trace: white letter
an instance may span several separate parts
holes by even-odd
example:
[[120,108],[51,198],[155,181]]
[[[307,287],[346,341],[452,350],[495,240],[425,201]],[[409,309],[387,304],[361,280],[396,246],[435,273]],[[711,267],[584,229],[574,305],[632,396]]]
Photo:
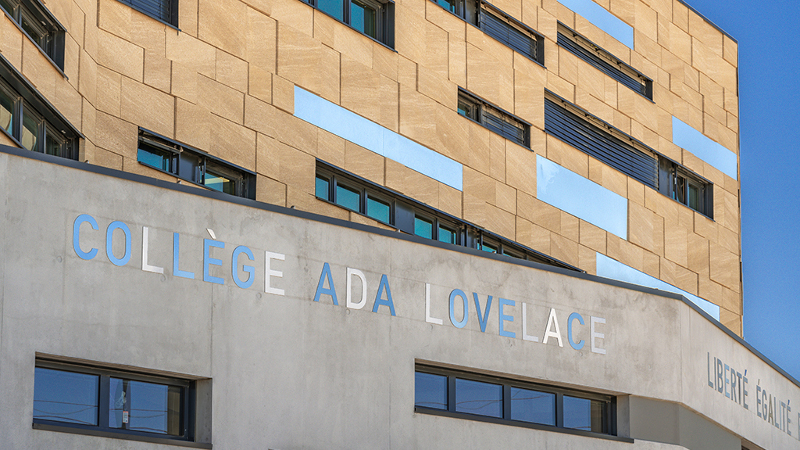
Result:
[[283,277],[283,271],[271,270],[271,259],[283,261],[285,260],[285,255],[266,251],[265,254],[266,259],[265,262],[265,292],[268,293],[284,296],[285,290],[271,287],[270,277]]
[[426,282],[425,287],[425,293],[426,315],[426,322],[435,324],[442,325],[443,323],[442,319],[434,318],[431,316],[430,307],[430,284]]
[[[543,344],[548,344],[548,337],[553,337],[557,338],[559,347],[563,347],[563,344],[558,323],[557,321],[555,309],[552,307],[549,316],[546,330],[544,335]],[[550,331],[553,326],[555,327],[555,331]]]
[[[362,271],[348,267],[347,270],[346,297],[346,304],[348,308],[359,309],[363,308],[365,306],[367,298],[367,286],[365,277]],[[352,303],[352,277],[353,275],[357,276],[361,281],[362,287],[362,292],[361,301],[357,303]]]
[[527,341],[538,342],[538,336],[529,336],[527,333],[527,320],[526,303],[522,302],[522,334],[523,340]]
[[145,271],[163,274],[164,270],[163,267],[154,266],[148,264],[148,235],[149,231],[148,227],[143,227],[142,230],[143,241],[142,246],[142,270]]
[[595,331],[595,323],[603,324],[607,323],[605,319],[592,316],[590,317],[591,329],[591,351],[595,353],[606,354],[606,350],[596,345],[596,338],[604,339],[604,333],[600,333]]

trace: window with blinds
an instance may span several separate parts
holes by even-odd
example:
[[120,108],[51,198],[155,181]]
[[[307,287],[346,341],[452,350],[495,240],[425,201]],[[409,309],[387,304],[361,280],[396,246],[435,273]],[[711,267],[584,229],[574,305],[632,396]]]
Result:
[[127,4],[143,13],[159,20],[169,25],[176,27],[178,26],[178,0],[118,0],[123,3]]
[[544,64],[544,39],[532,30],[521,23],[495,9],[483,4],[478,16],[481,28],[485,33],[516,51],[541,64]]
[[461,89],[458,98],[458,113],[465,117],[477,122],[492,131],[525,147],[529,147],[530,124],[475,96]]
[[558,45],[565,49],[627,87],[651,100],[653,99],[653,83],[650,79],[571,29],[559,22],[558,26],[557,41]]

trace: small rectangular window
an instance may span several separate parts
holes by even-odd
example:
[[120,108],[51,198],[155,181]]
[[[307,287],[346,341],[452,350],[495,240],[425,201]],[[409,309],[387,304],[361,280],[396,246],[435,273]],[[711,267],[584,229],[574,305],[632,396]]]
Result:
[[457,239],[457,235],[456,231],[442,225],[440,225],[438,229],[438,241],[444,242],[452,244],[458,244]]
[[394,47],[394,3],[390,0],[302,0],[313,7],[363,34],[392,48]]
[[64,71],[64,60],[65,30],[51,13],[46,9],[42,3],[36,0],[0,0],[0,6],[20,27],[25,33],[50,59],[60,70]]
[[143,13],[173,27],[178,27],[178,0],[118,0],[122,3],[126,4]]
[[455,411],[460,412],[485,416],[502,418],[503,414],[503,389],[502,385],[488,383],[477,381],[456,378],[455,384],[456,392],[455,391],[456,399]]
[[526,422],[554,426],[556,425],[556,394],[547,392],[542,392],[534,390],[511,387],[510,393],[511,397],[511,419]]
[[367,198],[367,208],[366,213],[368,216],[385,223],[390,223],[391,211],[391,207],[389,203],[369,195]]
[[448,401],[448,394],[447,385],[448,381],[446,376],[420,372],[415,372],[415,405],[429,408],[442,409],[447,409]]
[[348,187],[341,184],[337,184],[336,189],[336,203],[346,208],[360,212],[361,210],[361,194],[360,190]]
[[429,239],[433,239],[433,224],[430,220],[417,216],[414,222],[414,233],[418,236],[423,237]]
[[458,113],[463,116],[473,120],[479,123],[488,129],[522,146],[529,147],[530,124],[475,96],[460,88],[458,100]]
[[315,181],[315,195],[320,198],[330,201],[330,181],[329,179],[319,175],[317,175]]
[[59,422],[89,425],[98,425],[99,402],[98,397],[100,376],[38,367],[35,370],[34,409],[33,416],[34,420],[47,420]]
[[605,402],[584,398],[579,398],[565,395],[563,398],[564,410],[564,427],[602,433],[606,432],[604,424],[607,409]]

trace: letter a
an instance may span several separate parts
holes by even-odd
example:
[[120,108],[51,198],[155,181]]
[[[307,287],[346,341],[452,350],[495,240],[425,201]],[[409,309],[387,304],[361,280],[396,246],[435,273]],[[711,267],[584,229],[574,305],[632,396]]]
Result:
[[[331,295],[333,302],[333,304],[338,306],[338,301],[333,282],[329,264],[325,261],[316,291],[314,299],[314,302],[319,302],[321,295]],[[324,288],[324,281],[327,280],[329,288]]]
[[[557,339],[559,347],[563,347],[562,336],[561,338],[559,326],[557,320],[555,308],[551,308],[546,329],[542,343],[547,345],[549,337],[553,337]],[[551,331],[554,326],[555,331]]]

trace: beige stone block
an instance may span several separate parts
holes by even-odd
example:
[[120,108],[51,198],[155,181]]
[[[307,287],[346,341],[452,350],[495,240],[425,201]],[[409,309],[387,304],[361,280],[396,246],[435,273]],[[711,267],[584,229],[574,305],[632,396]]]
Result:
[[689,262],[689,247],[688,230],[678,225],[676,221],[668,221],[664,227],[664,256],[669,260],[684,267],[690,267]]
[[644,97],[636,93],[629,89],[619,89],[618,94],[618,106],[621,111],[651,130],[655,131],[659,129],[658,118],[658,107],[653,103]]
[[257,175],[256,188],[256,201],[282,206],[286,206],[287,188],[285,184],[259,174]]
[[176,99],[175,126],[175,138],[179,141],[199,149],[208,149],[211,145],[211,113],[207,108],[190,103],[181,99]]
[[373,51],[372,60],[372,67],[373,69],[387,78],[394,81],[398,81],[398,70],[399,58],[397,53],[377,43],[373,43],[372,47]]
[[703,43],[705,47],[712,51],[715,54],[721,57],[723,56],[723,34],[701,16],[697,14],[689,13],[689,34]]
[[82,98],[77,90],[63,78],[56,84],[55,96],[51,97],[51,101],[55,107],[67,120],[71,125],[80,130],[82,127]]
[[[658,12],[640,0],[635,0],[634,5],[634,28],[648,38],[654,41],[658,39]],[[635,43],[638,48],[639,43],[637,40]]]
[[259,68],[272,73],[276,73],[277,33],[277,22],[272,18],[255,9],[247,8],[246,46],[244,54],[244,58],[250,66],[256,66]]
[[516,241],[524,245],[533,249],[549,255],[550,252],[551,233],[552,232],[518,216],[516,218]]
[[96,117],[97,111],[93,105],[90,104],[86,98],[82,98],[80,102],[82,104],[81,111],[81,128],[80,130],[86,139],[94,141],[96,136]]
[[[658,44],[656,40],[650,38],[641,33],[637,30],[634,30],[636,52],[631,53],[631,65],[646,74],[654,74],[658,68],[662,63],[661,57],[662,53],[662,47]],[[639,56],[644,59],[638,59]]]
[[514,114],[526,121],[530,123],[535,127],[540,129],[544,129],[544,96],[542,95],[546,81],[547,73],[545,69],[520,56],[515,56],[514,85]]
[[197,103],[198,89],[198,80],[200,76],[193,68],[173,61],[171,75],[171,92],[174,96],[185,100],[192,103]]
[[661,219],[646,208],[635,203],[629,203],[628,212],[628,237],[630,242],[639,246],[649,251],[654,252],[656,248],[656,243],[654,237],[656,233],[656,229],[660,224]]
[[580,220],[579,223],[579,234],[580,232],[579,240],[580,244],[605,255],[606,251],[607,240],[606,231],[590,223]]
[[[337,24],[333,29],[333,49],[345,56],[362,64],[368,68],[373,67],[373,47],[374,41],[349,27],[342,24]],[[443,51],[446,52],[446,40]]]
[[245,93],[248,89],[248,63],[245,61],[223,51],[217,49],[216,80],[221,83],[240,92]]
[[463,192],[472,196],[484,202],[492,204],[496,204],[496,192],[497,184],[495,180],[488,176],[480,172],[469,167],[465,166],[463,169]]
[[210,0],[199,0],[198,17],[198,37],[204,41],[214,46],[240,58],[246,58],[247,38],[247,27],[242,26],[242,19],[248,17],[246,4],[236,0],[232,0],[224,2],[218,2]]
[[178,9],[178,18],[181,31],[191,36],[196,38],[198,26],[197,27],[199,2],[198,0],[182,0]]
[[575,102],[575,86],[571,83],[559,77],[552,72],[548,72],[548,75],[546,88],[561,97],[571,102]]
[[398,83],[414,90],[416,90],[417,85],[417,64],[410,60],[401,56],[398,56]]
[[579,244],[576,242],[555,233],[551,233],[550,256],[572,265],[577,266],[580,264],[578,250]]
[[60,79],[63,80],[63,76],[58,71],[40,51],[36,45],[26,37],[23,43],[23,49],[24,57],[22,61],[21,72],[45,98],[51,98],[55,96],[56,81]]
[[742,316],[732,312],[728,311],[727,309],[721,308],[720,313],[720,322],[734,333],[741,337],[742,335]]
[[99,0],[97,3],[97,27],[103,30],[113,34],[127,41],[131,41],[131,16],[134,14],[140,14],[129,6],[115,0]]
[[[210,118],[212,130],[211,144],[208,151],[211,154],[231,163],[252,171],[256,171],[256,132],[253,131],[241,125],[212,114]],[[315,171],[310,170],[312,178]]]
[[684,4],[678,1],[679,2],[673,2],[673,10],[672,21],[680,28],[684,31],[688,33],[689,31],[689,17],[690,12],[688,7]]
[[212,79],[215,77],[216,63],[216,49],[210,45],[185,33],[166,33],[166,57],[173,61],[173,68],[176,62],[190,70],[204,75]]
[[636,26],[635,17],[636,17],[635,0],[610,0],[610,11],[615,15],[632,26]]
[[289,27],[279,23],[278,62],[278,74],[283,77],[324,98],[335,103],[339,104],[339,97],[340,53],[318,43],[308,36]]
[[644,249],[633,244],[610,233],[607,233],[607,256],[612,258],[637,270],[643,271],[644,265]]
[[723,56],[726,61],[733,65],[738,67],[738,44],[726,35],[723,35]]
[[420,67],[418,71],[418,91],[423,94],[431,98],[449,109],[453,110],[457,110],[458,86],[446,78],[435,72],[425,67]]
[[495,200],[494,205],[514,215],[516,211],[516,190],[512,187],[500,182],[495,181],[496,188],[495,189]]
[[547,158],[556,163],[588,179],[588,155],[578,150],[550,135],[547,135]]
[[740,228],[740,210],[738,198],[737,196],[729,192],[723,191],[722,194],[724,205],[724,212],[725,216],[724,223],[725,227],[733,231],[738,233]]
[[385,159],[385,179],[386,187],[397,191],[434,208],[438,208],[438,183],[437,181],[390,159]]
[[660,278],[664,281],[692,294],[697,295],[698,293],[698,278],[697,274],[666,259],[661,258],[660,274]]
[[[91,164],[103,167],[105,167],[117,170],[123,170],[123,157],[117,154],[95,146],[91,151],[91,154],[87,161]],[[134,162],[133,160],[129,160]]]
[[702,129],[703,125],[703,116],[702,112],[699,108],[692,105],[687,101],[680,99],[676,99],[673,106],[673,115],[680,119],[680,120],[696,129]]
[[[578,69],[578,81],[577,85],[580,89],[584,89],[591,95],[601,101],[605,99],[606,91],[606,76],[598,70],[586,63],[581,62],[577,67]],[[613,102],[616,103],[616,97]]]
[[258,173],[266,176],[287,185],[287,205],[295,204],[291,194],[293,189],[313,196],[315,192],[316,159],[311,155],[292,148],[274,139],[258,134]]
[[108,114],[98,111],[96,117],[96,138],[95,145],[122,156],[134,159],[135,161],[138,145],[138,127],[134,124],[130,123]]
[[115,116],[120,116],[121,108],[121,76],[117,73],[98,65],[97,72],[97,97],[96,106],[98,110],[103,111]]
[[643,256],[643,263],[642,272],[643,272],[656,278],[660,278],[660,274],[661,258],[656,254],[644,251]]
[[66,81],[78,90],[79,84],[79,64],[81,49],[78,43],[73,38],[73,37],[67,34],[65,37],[65,47],[64,51],[65,53],[64,57],[65,61],[64,73],[67,77]]
[[462,208],[462,199],[463,195],[461,191],[441,183],[438,183],[439,200],[438,208],[447,213],[457,217],[461,217],[463,213]]
[[345,141],[345,170],[364,178],[379,184],[384,184],[384,174],[385,170],[384,157],[374,152],[357,145],[349,141]]
[[562,211],[559,209],[532,197],[522,196],[518,196],[518,214],[531,220],[535,223],[557,234],[561,234],[561,217]]
[[317,157],[323,161],[338,167],[344,167],[345,163],[345,140],[342,138],[322,129],[318,129],[317,144]]
[[272,103],[272,73],[264,70],[254,65],[250,64],[248,67],[248,94],[260,100],[268,103]]
[[275,129],[276,139],[292,147],[312,155],[316,155],[317,145],[318,128],[311,124],[293,116],[280,111],[276,111],[275,118]]
[[272,104],[278,108],[290,114],[294,114],[294,83],[276,75],[272,76],[273,83]]
[[473,45],[467,44],[467,89],[477,95],[507,111],[512,111],[514,107],[514,72],[512,66],[512,53],[506,46],[504,50],[498,50],[500,55],[483,50]]
[[742,298],[741,294],[733,290],[724,288],[722,290],[722,307],[735,313],[741,315],[742,313]]
[[739,129],[739,121],[737,116],[731,113],[726,111],[726,126],[733,132],[738,135]]
[[162,56],[146,51],[144,63],[144,83],[166,93],[171,93],[171,83],[172,73],[171,62]]
[[506,141],[506,172],[505,177],[506,183],[510,186],[523,191],[531,195],[536,195],[536,178],[537,170],[535,153],[526,148],[520,146],[509,141]]
[[[453,110],[436,102],[435,106],[436,144],[435,149],[449,158],[461,161],[465,161],[464,153],[471,151],[469,138],[470,128],[476,125],[470,121],[456,115]],[[505,173],[505,139],[496,134],[492,134],[493,144],[492,149],[497,149],[497,152],[490,153],[490,158],[487,163],[479,166],[495,178],[504,181]]]
[[573,241],[578,242],[580,238],[579,219],[566,212],[562,211],[561,214],[561,230],[560,235],[565,237]]
[[267,136],[276,137],[275,125],[276,121],[275,118],[276,114],[282,114],[277,111],[275,107],[251,96],[245,96],[244,111],[244,125],[249,128]]
[[735,254],[726,250],[721,246],[713,242],[709,242],[710,264],[710,275],[711,279],[736,292],[740,292],[740,272],[739,257]]
[[739,255],[740,253],[740,242],[738,233],[725,227],[719,227],[718,230],[719,235],[718,242],[721,246],[730,252]]
[[138,82],[122,77],[121,88],[121,118],[154,132],[172,138],[174,131],[174,99],[170,95]]
[[578,249],[579,255],[579,259],[578,268],[585,270],[588,274],[593,275],[597,275],[596,264],[596,252],[589,248],[579,244]]
[[[422,144],[432,148],[438,148],[438,140],[435,121],[429,119],[436,116],[437,103],[431,99],[418,93],[415,88],[405,86],[401,84],[400,88],[399,109],[399,130],[401,134]],[[467,120],[460,118],[454,118],[460,120]]]
[[141,82],[143,78],[143,68],[144,52],[143,48],[137,46],[107,32],[100,30],[98,33],[98,42],[99,52],[97,58],[97,63],[107,68],[133,79]]
[[715,304],[721,305],[723,296],[722,291],[724,288],[719,284],[711,280],[708,277],[707,273],[708,269],[706,267],[706,274],[699,275],[698,278],[699,291],[698,296]]
[[395,48],[400,56],[416,62],[421,61],[427,49],[427,47],[424,37],[427,37],[427,21],[424,16],[424,2],[422,5],[422,11],[416,10],[412,7],[407,6],[405,2],[395,4],[395,17],[403,17],[403,20],[397,20],[395,26]]
[[576,95],[576,99],[575,103],[582,108],[588,111],[602,120],[609,123],[613,123],[615,114],[615,109],[603,102],[602,98],[598,98],[583,88],[582,84],[578,84],[575,89]]
[[[558,76],[564,80],[574,85],[578,85],[578,67],[579,61],[577,57],[562,47],[559,47],[558,60]],[[581,62],[582,66],[585,63]]]
[[202,76],[198,76],[198,89],[201,94],[197,98],[197,104],[208,109],[213,113],[232,121],[239,123],[243,123],[244,106],[244,94],[212,79]]
[[724,89],[724,108],[728,111],[738,116],[739,112],[738,101],[738,95],[736,89]]
[[130,41],[138,46],[143,48],[147,51],[165,58],[165,51],[166,33],[173,33],[177,32],[173,28],[169,27],[147,15],[134,10],[130,18]]
[[630,177],[626,177],[627,181],[627,197],[629,201],[644,206],[645,204],[645,191],[647,190],[643,184]]
[[98,67],[93,58],[86,51],[80,51],[80,63],[81,73],[78,81],[79,91],[87,101],[94,105],[98,104],[97,103]]

